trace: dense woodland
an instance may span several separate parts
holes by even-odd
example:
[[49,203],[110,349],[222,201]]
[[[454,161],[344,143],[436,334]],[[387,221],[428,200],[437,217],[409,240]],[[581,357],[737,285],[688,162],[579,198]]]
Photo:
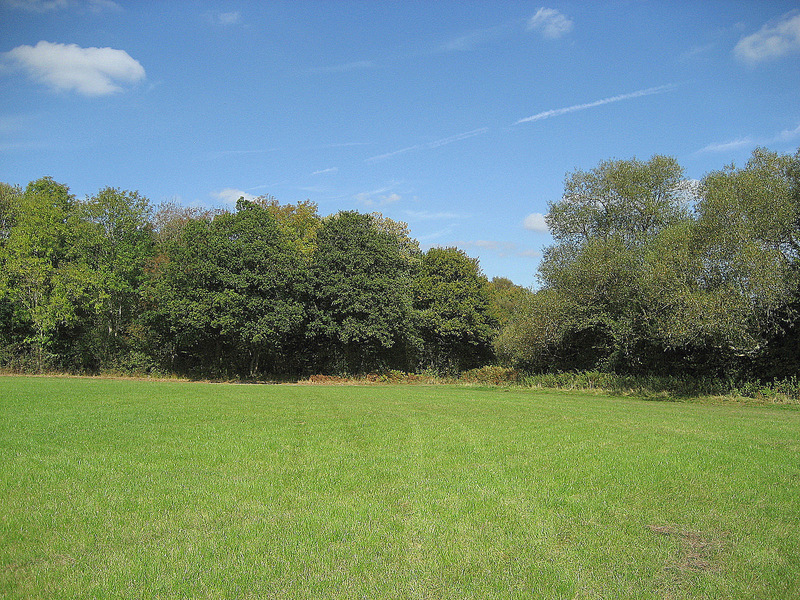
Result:
[[800,278],[800,152],[789,156],[758,148],[744,167],[728,166],[697,181],[686,180],[682,167],[671,157],[604,161],[591,170],[567,174],[562,199],[550,204],[547,221],[555,242],[544,251],[536,292],[501,278],[486,280],[477,261],[456,248],[421,249],[404,224],[375,213],[340,212],[323,218],[314,203],[281,204],[273,198],[240,199],[235,210],[205,210],[170,204],[154,207],[136,192],[107,188],[81,201],[65,185],[45,176],[24,188],[0,183],[0,368],[12,371],[166,373],[215,378],[295,377],[312,374],[353,374],[393,370],[450,374],[485,365],[502,364],[527,372],[594,370],[623,374],[678,374],[749,379],[782,378],[800,373]]

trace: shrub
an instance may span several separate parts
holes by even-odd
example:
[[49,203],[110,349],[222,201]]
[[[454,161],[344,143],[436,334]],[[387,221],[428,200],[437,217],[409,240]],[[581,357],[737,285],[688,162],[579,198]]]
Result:
[[520,383],[521,376],[519,372],[514,369],[500,366],[486,366],[473,369],[461,373],[460,378],[462,382],[479,384],[498,385],[508,385]]

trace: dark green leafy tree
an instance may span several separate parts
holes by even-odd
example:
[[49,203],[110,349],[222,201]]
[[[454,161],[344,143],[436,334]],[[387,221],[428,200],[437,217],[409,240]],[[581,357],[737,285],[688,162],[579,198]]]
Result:
[[576,171],[566,182],[562,202],[552,204],[547,220],[556,243],[545,251],[539,275],[544,287],[564,297],[558,304],[574,307],[575,311],[562,333],[560,354],[565,357],[585,357],[580,361],[567,360],[566,365],[582,368],[601,368],[635,372],[652,368],[651,360],[659,358],[658,341],[651,338],[651,316],[642,279],[643,259],[647,249],[662,232],[689,220],[693,188],[683,177],[683,171],[673,158],[655,156],[648,161],[605,161],[590,172]]
[[271,213],[257,204],[240,200],[235,213],[225,213],[189,220],[182,225],[178,238],[170,242],[153,273],[147,296],[152,306],[146,320],[159,334],[171,365],[179,370],[210,374],[216,377],[252,377],[289,370],[292,360],[286,350],[300,334],[304,319],[304,307],[300,300],[303,277],[301,260],[291,239],[286,239]]
[[698,206],[698,250],[702,257],[700,279],[703,287],[714,291],[717,303],[724,308],[725,317],[716,322],[720,348],[757,365],[755,376],[797,374],[800,364],[792,348],[800,349],[797,330],[800,252],[800,151],[793,156],[758,148],[743,168],[730,167],[707,174],[702,183],[702,199]]
[[421,365],[445,373],[454,373],[486,364],[492,360],[492,339],[496,331],[496,322],[491,313],[487,280],[481,271],[477,260],[469,257],[461,250],[454,248],[432,248],[423,255],[413,287],[413,304],[418,333],[422,339]]
[[409,290],[411,274],[408,258],[401,252],[397,237],[378,227],[372,217],[354,212],[341,212],[325,219],[317,232],[316,245],[311,264],[311,279],[313,286],[310,300],[313,316],[308,328],[308,338],[319,365],[326,371],[356,373],[392,368],[404,368],[409,364],[411,351],[410,318],[411,308]]
[[[18,352],[19,345],[28,334],[24,322],[20,321],[20,315],[8,290],[3,287],[9,284],[6,277],[0,276],[0,364],[9,364]],[[6,257],[5,245],[10,235],[18,213],[22,194],[21,188],[4,183],[0,183],[0,269],[4,272],[8,269],[5,265]]]

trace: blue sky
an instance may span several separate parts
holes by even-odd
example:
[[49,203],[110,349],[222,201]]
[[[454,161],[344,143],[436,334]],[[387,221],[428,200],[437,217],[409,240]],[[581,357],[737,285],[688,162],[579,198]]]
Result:
[[187,205],[230,206],[241,195],[271,195],[284,203],[311,199],[325,215],[341,210],[377,211],[406,223],[423,247],[456,246],[479,258],[487,277],[504,276],[523,286],[533,285],[541,251],[551,240],[542,225],[548,202],[560,199],[566,173],[595,167],[600,160],[665,154],[676,157],[693,179],[732,163],[742,165],[756,145],[793,153],[800,145],[800,4],[788,1],[442,2],[315,1],[271,2],[191,2],[104,0],[0,0],[0,181],[20,185],[49,174],[82,198],[108,186],[138,190],[154,203],[175,200]]

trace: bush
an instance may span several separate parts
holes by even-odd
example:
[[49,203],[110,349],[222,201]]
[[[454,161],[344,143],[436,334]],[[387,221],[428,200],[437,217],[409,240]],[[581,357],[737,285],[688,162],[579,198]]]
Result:
[[467,383],[494,385],[505,385],[518,384],[521,379],[520,373],[514,369],[500,366],[485,366],[463,372],[460,376],[460,381]]

